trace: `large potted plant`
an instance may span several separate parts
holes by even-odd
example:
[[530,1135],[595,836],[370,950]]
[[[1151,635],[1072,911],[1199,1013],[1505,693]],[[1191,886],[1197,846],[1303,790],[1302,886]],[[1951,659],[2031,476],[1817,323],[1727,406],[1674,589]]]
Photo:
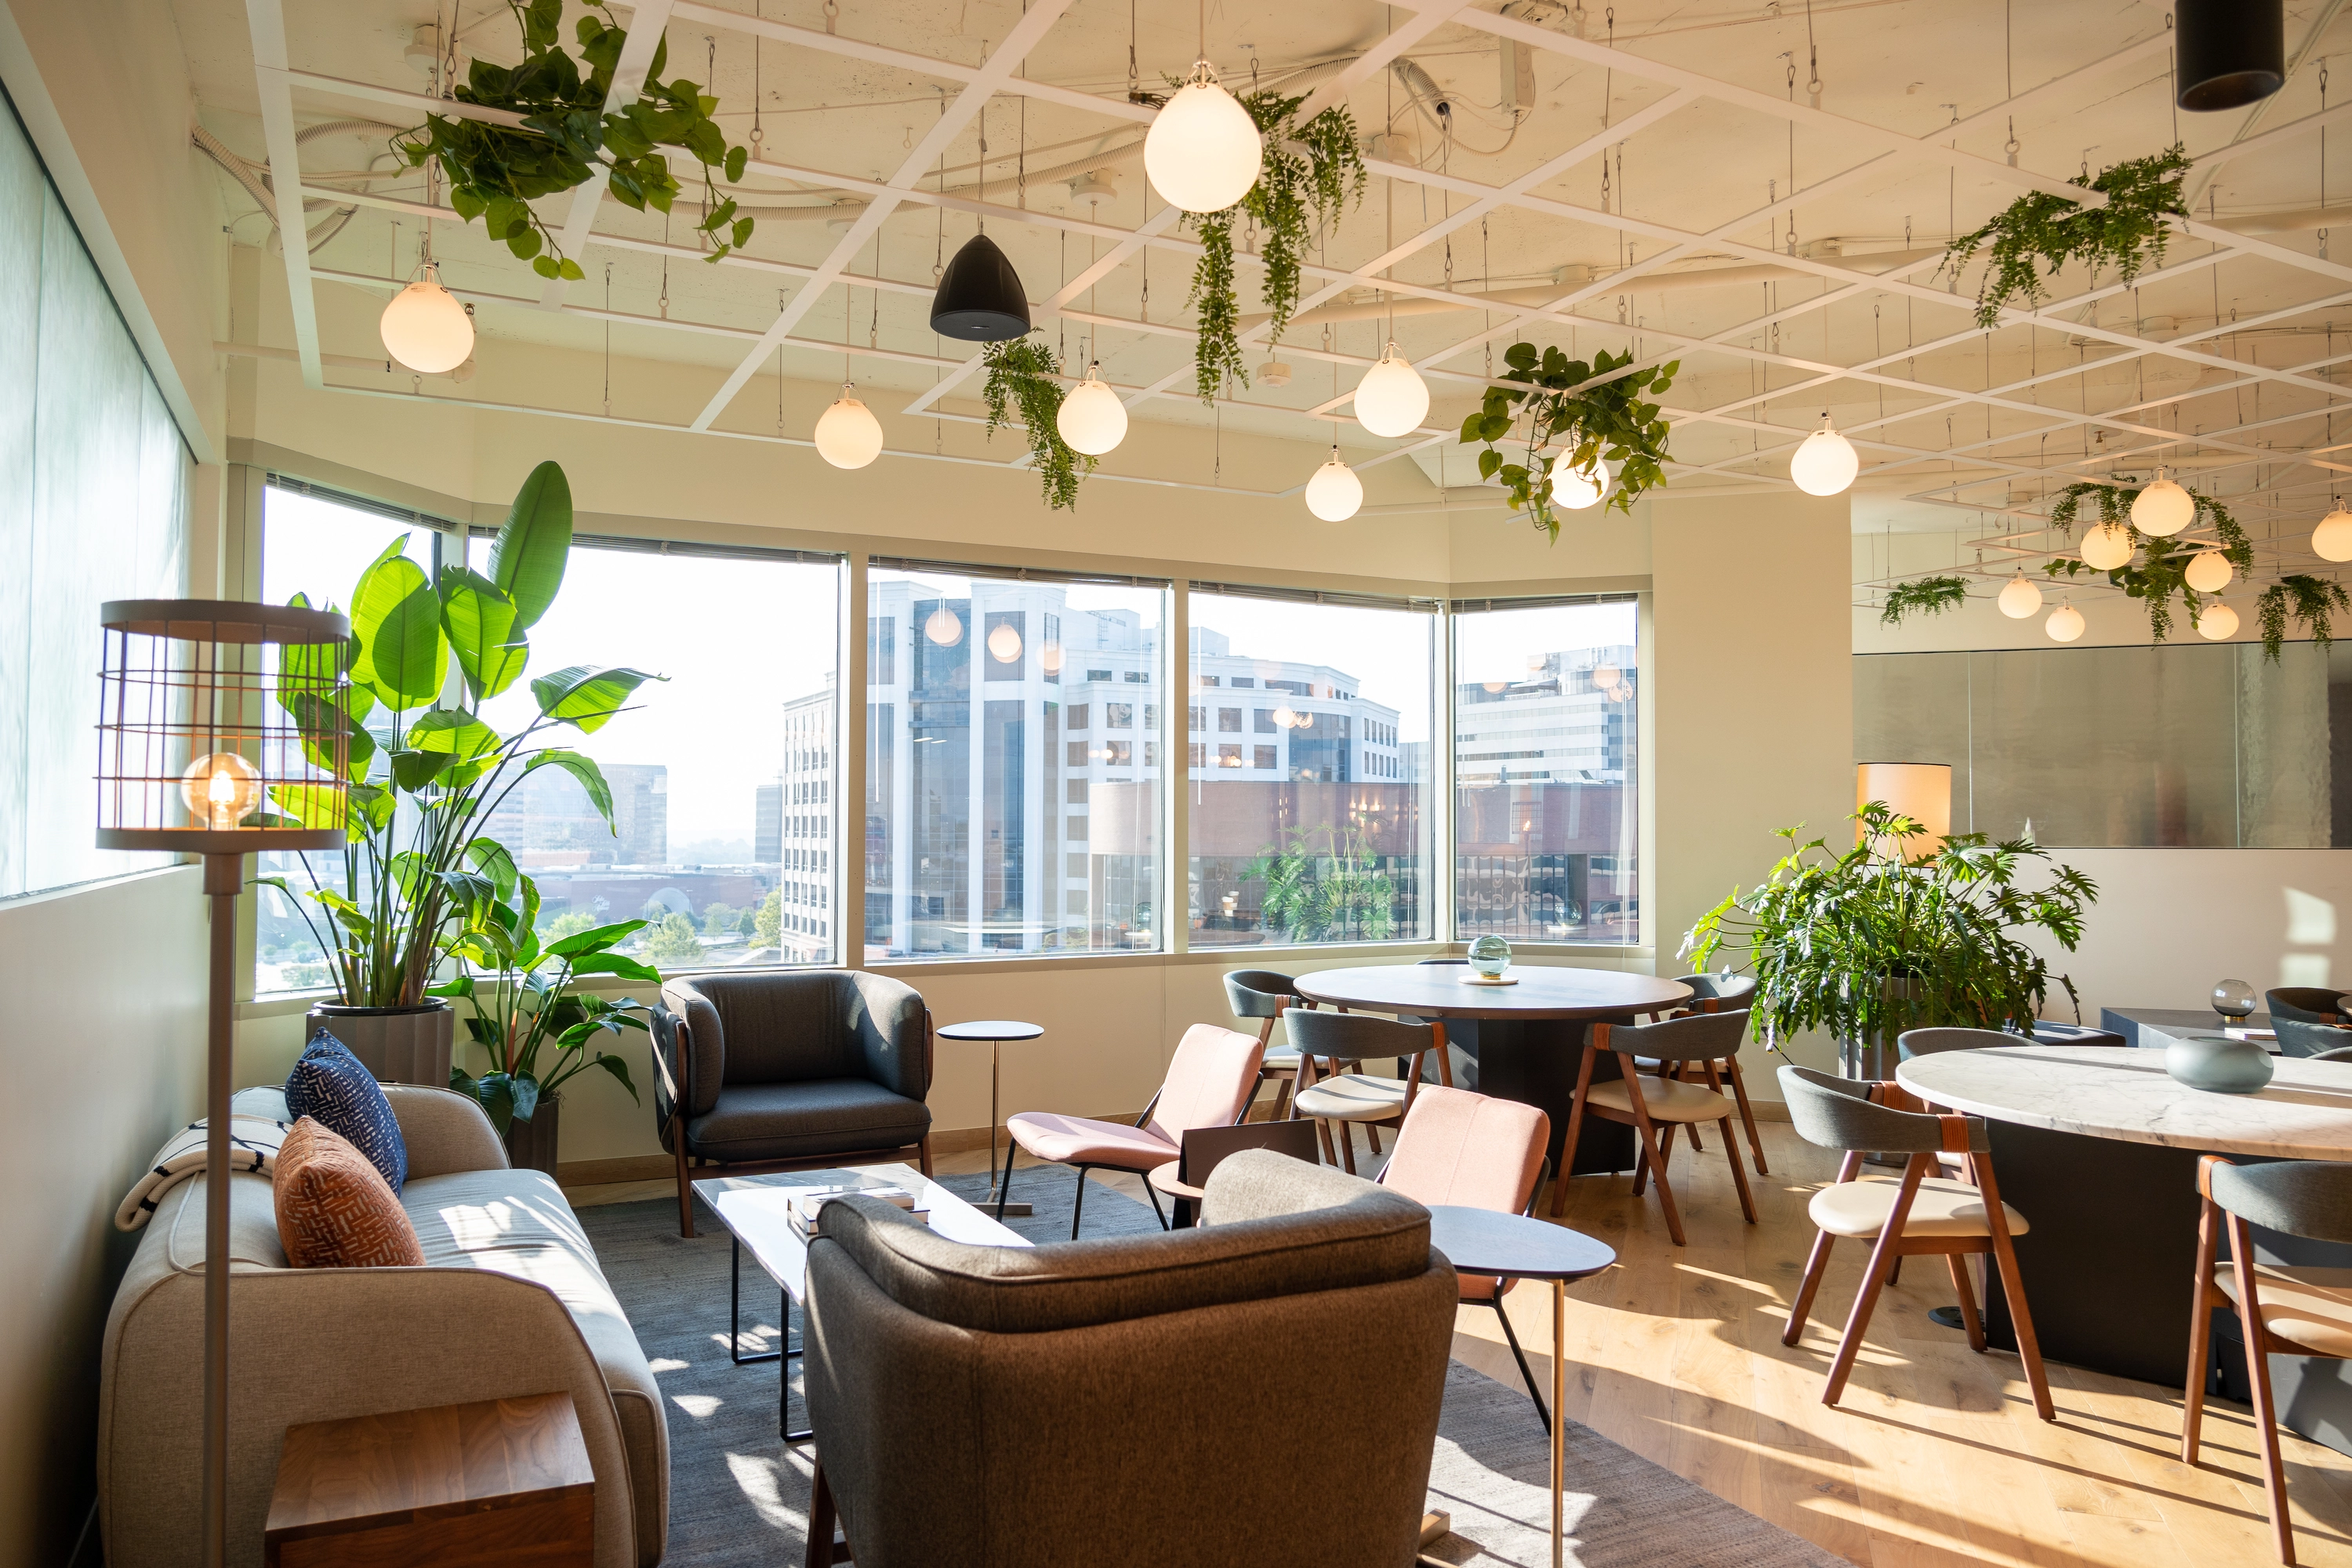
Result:
[[[1748,967],[1759,982],[1751,1010],[1761,1043],[1774,1050],[1805,1029],[1822,1029],[1840,1041],[1843,1068],[1852,1077],[1889,1077],[1887,1053],[1901,1032],[1925,1026],[2031,1029],[2054,982],[2079,1006],[2074,985],[2020,937],[2037,930],[2071,952],[2081,940],[2084,910],[2097,897],[2092,879],[2058,862],[2028,838],[1992,843],[1979,834],[1949,835],[1929,850],[1923,825],[1874,801],[1854,816],[1863,831],[1853,849],[1832,855],[1822,839],[1798,842],[1801,827],[1779,830],[1791,847],[1759,887],[1725,898],[1686,934],[1681,951],[1699,966]],[[2047,881],[2030,888],[2021,881],[2036,862],[2046,863]]]
[[[477,845],[488,818],[522,777],[549,766],[575,777],[610,828],[612,793],[593,760],[554,742],[565,731],[599,730],[649,676],[635,669],[574,664],[530,681],[536,714],[520,731],[502,736],[480,717],[481,706],[521,679],[530,658],[528,633],[553,604],[563,580],[572,532],[572,503],[563,470],[551,460],[528,477],[492,546],[487,576],[461,564],[444,565],[436,583],[394,542],[362,574],[349,596],[352,636],[341,651],[352,682],[345,763],[350,802],[293,785],[274,790],[270,810],[284,820],[345,828],[340,880],[321,878],[310,855],[302,856],[304,919],[328,958],[336,998],[311,1010],[309,1028],[330,1027],[381,1079],[446,1085],[450,1080],[455,1014],[431,989],[443,957],[498,891]],[[287,658],[331,657],[333,652],[289,647]],[[283,876],[257,880],[296,894]]]

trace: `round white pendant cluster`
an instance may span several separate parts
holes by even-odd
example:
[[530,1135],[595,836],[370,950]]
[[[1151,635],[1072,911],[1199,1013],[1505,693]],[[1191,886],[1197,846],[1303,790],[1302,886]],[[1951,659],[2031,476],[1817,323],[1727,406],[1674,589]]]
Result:
[[2196,592],[2206,594],[2217,593],[2228,585],[2234,574],[2232,566],[2221,551],[2209,549],[2200,552],[2191,559],[2184,573],[2184,580],[2188,587]]
[[387,352],[398,363],[417,374],[440,374],[457,369],[472,354],[476,335],[470,313],[439,281],[436,262],[425,261],[421,273],[387,304],[380,319],[380,335]]
[[877,419],[863,403],[853,395],[853,384],[845,381],[841,397],[829,406],[820,418],[814,430],[814,443],[820,455],[834,467],[845,469],[859,469],[872,463],[883,449],[884,435]]
[[2130,530],[2120,523],[2101,523],[2091,528],[2084,536],[2079,552],[2080,557],[2085,565],[2099,571],[2115,571],[2131,561],[2135,549]]
[[1305,487],[1305,500],[1311,513],[1319,520],[1332,522],[1344,521],[1355,515],[1363,501],[1362,482],[1342,460],[1335,442],[1326,463],[1318,468]]
[[1380,360],[1364,375],[1354,393],[1353,408],[1360,425],[1371,435],[1390,438],[1404,437],[1417,429],[1429,409],[1429,390],[1417,371],[1399,353],[1396,342],[1389,341]]
[[2158,479],[2141,490],[2129,510],[2132,523],[2140,532],[2156,537],[2169,537],[2179,533],[2193,521],[2196,512],[2196,501],[2187,489],[2165,476],[2160,468]]
[[1221,213],[1241,200],[1257,180],[1263,163],[1263,141],[1247,110],[1220,84],[1213,68],[1202,58],[1153,120],[1144,142],[1144,163],[1150,182],[1169,202],[1190,214]]
[[1566,510],[1582,510],[1598,504],[1606,495],[1611,480],[1611,471],[1605,459],[1596,456],[1590,467],[1580,470],[1556,465],[1549,477],[1553,499]]
[[2068,602],[2062,602],[2061,605],[2051,614],[2045,622],[2045,632],[2053,640],[2062,643],[2072,643],[2082,637],[2085,628],[2084,616]]
[[1091,363],[1085,378],[1065,396],[1056,416],[1056,427],[1064,441],[1076,453],[1099,457],[1114,449],[1126,436],[1129,422],[1125,405],[1115,391],[1100,378],[1098,361]]
[[2313,550],[2321,559],[2332,562],[2352,561],[2352,510],[2347,510],[2339,500],[2315,530],[2312,540]]
[[2240,624],[2236,612],[2228,605],[2216,601],[2202,611],[2196,619],[2196,626],[2200,634],[2210,640],[2225,640],[2234,635]]
[[2040,611],[2043,603],[2042,588],[2024,576],[2021,568],[2001,590],[1996,602],[2003,616],[2015,619],[2029,618]]
[[1826,497],[1842,493],[1853,484],[1858,473],[1859,457],[1850,441],[1835,430],[1827,411],[1823,411],[1821,426],[1806,437],[1790,458],[1790,478],[1799,489],[1812,496]]

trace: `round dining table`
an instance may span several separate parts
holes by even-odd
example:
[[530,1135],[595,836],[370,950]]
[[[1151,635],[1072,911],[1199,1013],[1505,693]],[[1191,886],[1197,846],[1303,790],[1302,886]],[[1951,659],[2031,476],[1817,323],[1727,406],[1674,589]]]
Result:
[[[2352,1160],[2352,1064],[2273,1058],[2274,1077],[2264,1089],[2246,1095],[2197,1089],[2177,1082],[2166,1073],[2164,1050],[2116,1047],[2022,1047],[1933,1053],[1901,1063],[1895,1076],[1902,1088],[1930,1105],[1985,1119],[1995,1169],[2005,1198],[2028,1218],[2014,1246],[2026,1296],[2044,1357],[2179,1389],[2186,1373],[2199,1203],[2194,1178],[2199,1157],[2210,1152],[2244,1160]],[[2335,1362],[2300,1404],[2290,1372],[2279,1405],[2304,1417],[2298,1430],[2344,1447],[2352,1432],[2352,1392],[2336,1382]],[[2265,1260],[2339,1267],[2352,1265],[2352,1248],[2256,1231]],[[2003,1349],[2014,1347],[2006,1304],[1997,1289],[1985,1296],[1987,1336]],[[2322,1415],[2324,1385],[2335,1385],[2335,1410]]]
[[[1533,1104],[1548,1113],[1552,1168],[1574,1174],[1633,1170],[1636,1161],[1632,1127],[1588,1117],[1580,1133],[1579,1147],[1565,1163],[1559,1156],[1589,1026],[1595,1021],[1631,1024],[1690,999],[1691,988],[1678,981],[1624,972],[1545,964],[1514,964],[1507,972],[1510,984],[1478,984],[1465,963],[1429,963],[1340,968],[1299,974],[1295,983],[1300,994],[1320,1005],[1442,1022],[1449,1043],[1476,1063],[1478,1092]],[[1616,1058],[1604,1053],[1595,1068],[1595,1081],[1616,1076]]]

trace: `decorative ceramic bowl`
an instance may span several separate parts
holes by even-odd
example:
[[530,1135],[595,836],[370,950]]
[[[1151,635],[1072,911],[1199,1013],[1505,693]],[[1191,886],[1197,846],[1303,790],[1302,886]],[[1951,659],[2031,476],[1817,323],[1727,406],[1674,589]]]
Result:
[[2257,1043],[2222,1038],[2177,1037],[2165,1049],[2165,1066],[2168,1076],[2189,1088],[2221,1093],[2251,1093],[2264,1088],[2273,1077],[2273,1066],[2268,1054]]
[[1490,934],[1479,937],[1471,943],[1467,951],[1468,963],[1475,973],[1487,979],[1499,978],[1510,965],[1512,954],[1508,942],[1501,937]]

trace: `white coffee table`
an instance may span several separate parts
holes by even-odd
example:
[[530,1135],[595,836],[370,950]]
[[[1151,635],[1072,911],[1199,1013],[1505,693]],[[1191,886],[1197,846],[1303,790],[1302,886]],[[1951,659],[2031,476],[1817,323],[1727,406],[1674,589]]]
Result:
[[[790,1347],[793,1305],[806,1303],[807,1241],[788,1218],[792,1197],[814,1188],[866,1190],[902,1187],[916,1194],[917,1208],[928,1210],[931,1229],[948,1238],[975,1246],[1030,1247],[1032,1243],[945,1187],[902,1163],[853,1167],[707,1179],[692,1183],[693,1193],[717,1215],[731,1236],[730,1354],[738,1366],[801,1357],[802,1350],[791,1348],[751,1355],[740,1353],[740,1263],[745,1249],[781,1289],[785,1345]],[[785,1443],[805,1442],[814,1435],[810,1430],[790,1431],[784,1416],[790,1379],[780,1377],[779,1431]]]

